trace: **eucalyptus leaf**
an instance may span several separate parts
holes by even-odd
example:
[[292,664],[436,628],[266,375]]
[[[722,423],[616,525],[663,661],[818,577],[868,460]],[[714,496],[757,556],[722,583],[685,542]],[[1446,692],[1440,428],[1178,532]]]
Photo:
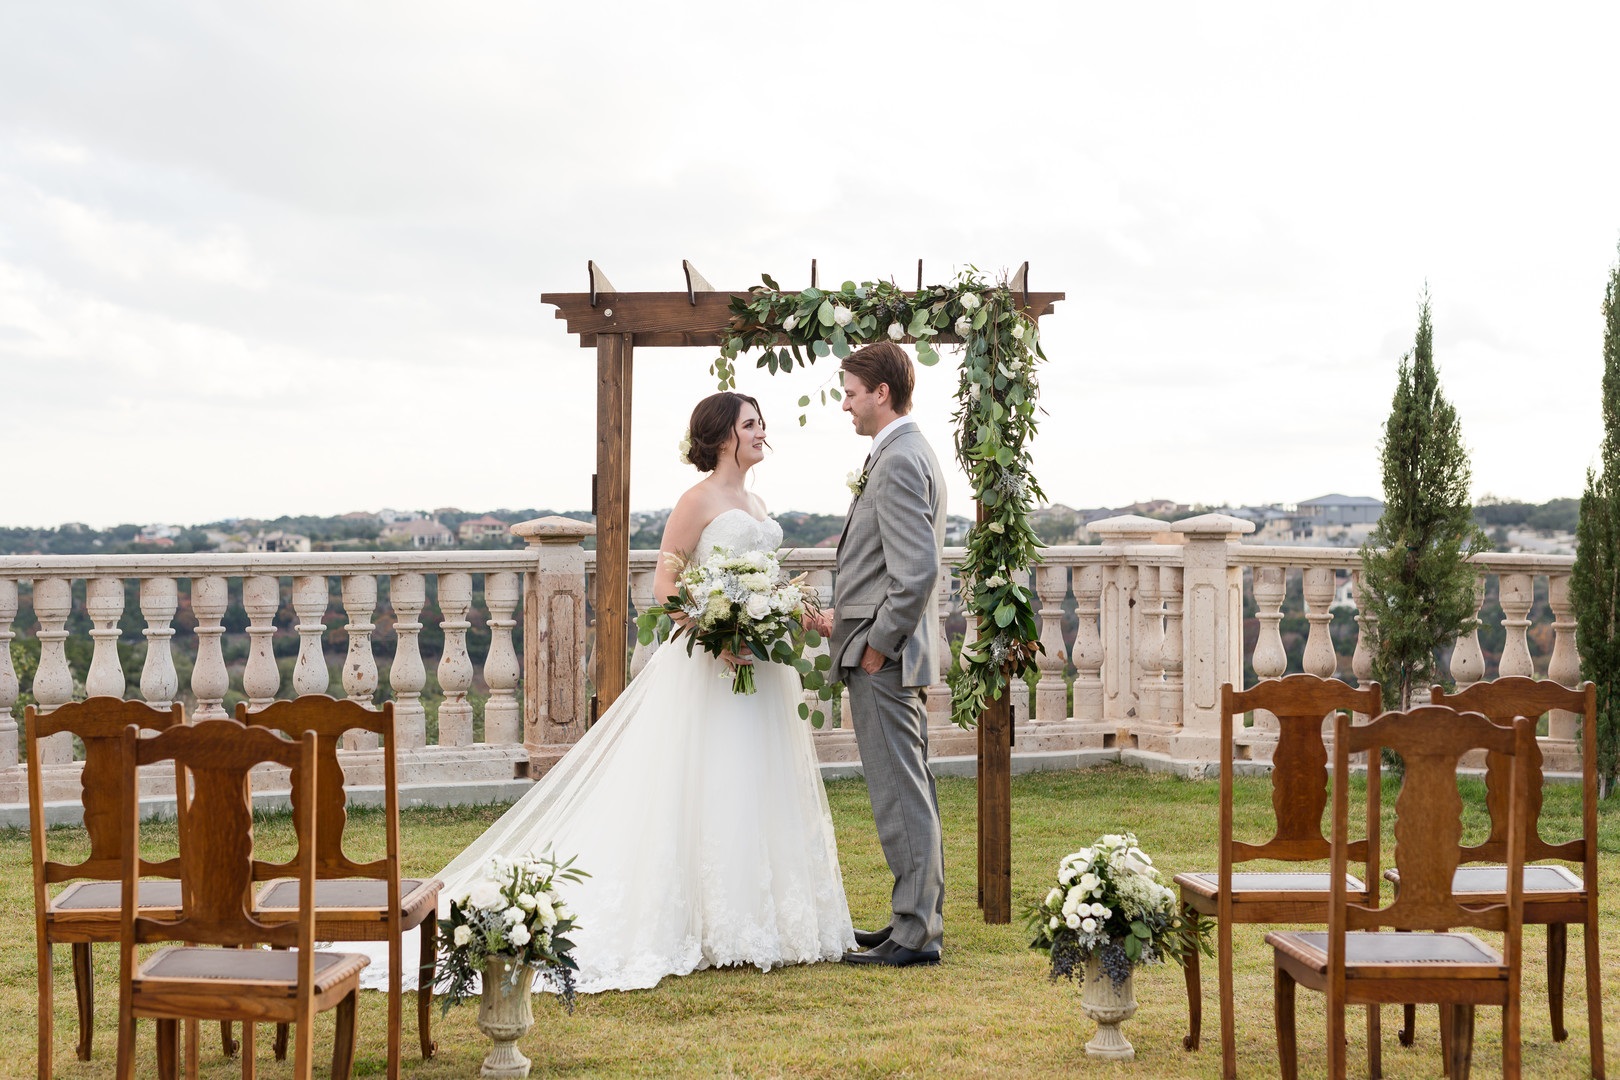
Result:
[[833,306],[829,300],[823,300],[818,309],[818,320],[824,326],[831,326],[835,325]]

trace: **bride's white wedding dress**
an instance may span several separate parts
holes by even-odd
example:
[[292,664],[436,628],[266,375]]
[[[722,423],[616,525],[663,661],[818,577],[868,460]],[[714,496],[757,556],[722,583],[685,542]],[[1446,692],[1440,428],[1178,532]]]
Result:
[[[442,871],[444,909],[478,877],[491,855],[555,852],[592,876],[562,889],[580,924],[573,936],[581,992],[649,988],[665,977],[714,966],[752,965],[762,969],[838,958],[855,946],[830,815],[809,728],[797,713],[802,694],[796,672],[783,664],[757,663],[755,695],[734,695],[729,671],[722,662],[679,641],[661,646],[622,695],[570,752],[505,814]],[[733,508],[713,519],[700,535],[698,558],[720,545],[739,551],[774,550],[783,539],[779,523]],[[371,945],[364,986],[386,987],[386,946]],[[407,987],[415,985],[415,962],[402,974]],[[418,945],[408,940],[403,955],[414,962]]]

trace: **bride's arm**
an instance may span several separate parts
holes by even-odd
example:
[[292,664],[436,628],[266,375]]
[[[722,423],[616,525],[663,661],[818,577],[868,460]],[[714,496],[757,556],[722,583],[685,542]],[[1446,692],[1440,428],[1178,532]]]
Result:
[[701,500],[690,491],[681,497],[667,520],[660,546],[659,561],[654,580],[654,596],[656,602],[662,604],[676,592],[678,567],[691,557],[707,521]]

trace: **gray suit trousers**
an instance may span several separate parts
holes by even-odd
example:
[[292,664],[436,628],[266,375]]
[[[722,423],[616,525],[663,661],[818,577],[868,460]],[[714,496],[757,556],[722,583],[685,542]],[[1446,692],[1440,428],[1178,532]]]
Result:
[[944,872],[942,838],[934,776],[928,766],[927,722],[923,691],[902,687],[900,666],[891,660],[874,675],[857,668],[844,670],[850,697],[857,740],[880,842],[893,877],[891,936],[896,943],[912,950],[938,945],[943,933]]

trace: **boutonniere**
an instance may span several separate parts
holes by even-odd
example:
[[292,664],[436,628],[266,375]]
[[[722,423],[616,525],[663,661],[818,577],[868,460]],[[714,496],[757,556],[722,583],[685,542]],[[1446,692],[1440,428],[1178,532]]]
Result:
[[869,469],[864,469],[859,472],[852,471],[847,474],[846,483],[854,498],[858,498],[862,495],[869,476]]

